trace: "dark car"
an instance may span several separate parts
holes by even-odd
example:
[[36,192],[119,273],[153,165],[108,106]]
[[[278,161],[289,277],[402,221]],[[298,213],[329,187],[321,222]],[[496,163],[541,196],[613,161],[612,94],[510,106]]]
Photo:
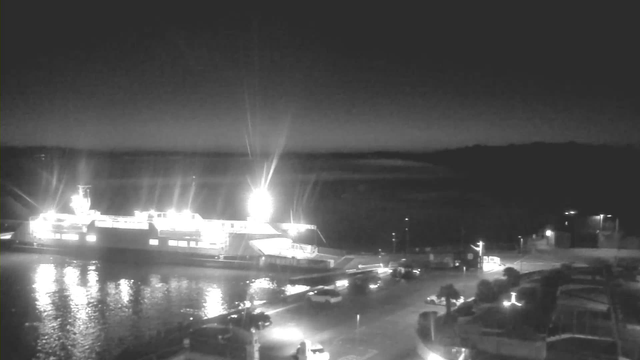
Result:
[[349,285],[349,291],[353,293],[360,294],[364,294],[370,291],[378,289],[382,284],[382,280],[379,276],[375,275],[361,275],[355,277],[350,280]]
[[229,324],[236,327],[242,328],[246,330],[262,330],[273,324],[269,315],[263,312],[241,312],[243,313],[230,315],[226,320],[226,324]]
[[394,269],[394,270],[392,275],[397,278],[404,279],[412,279],[416,278],[421,274],[421,270],[419,268],[415,268],[413,265],[409,264],[404,264]]

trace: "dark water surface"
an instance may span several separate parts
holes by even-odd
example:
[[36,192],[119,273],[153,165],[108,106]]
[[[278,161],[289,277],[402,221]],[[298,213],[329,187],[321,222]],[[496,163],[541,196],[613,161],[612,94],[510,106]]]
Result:
[[247,271],[156,265],[156,266],[72,260],[54,256],[3,252],[0,258],[0,278],[1,356],[3,360],[18,359],[110,359],[129,344],[134,343],[146,334],[188,319],[194,313],[207,317],[223,313],[255,293],[255,287],[285,287],[287,274],[267,274]]

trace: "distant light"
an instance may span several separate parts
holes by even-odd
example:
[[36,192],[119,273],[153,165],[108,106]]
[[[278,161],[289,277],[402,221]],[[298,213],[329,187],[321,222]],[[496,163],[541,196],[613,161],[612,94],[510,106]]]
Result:
[[608,217],[612,217],[612,215],[605,215]]
[[545,234],[547,237],[551,237],[553,235],[553,231],[551,230],[547,230],[546,229]]
[[377,284],[369,284],[369,288],[372,289],[378,288],[379,286],[379,284],[375,283]]
[[97,238],[98,237],[94,234],[87,234],[85,238],[87,242],[96,242]]
[[405,221],[409,221],[409,218],[407,217],[406,216]]
[[[153,245],[155,246],[159,245],[159,240],[157,239],[149,239],[149,245]],[[174,244],[173,246],[175,246]]]
[[273,210],[273,201],[268,191],[264,188],[261,188],[254,190],[249,199],[248,206],[249,217],[254,221],[263,222],[268,222],[272,214]]
[[335,282],[335,286],[338,287],[345,287],[349,285],[349,281],[347,280],[339,280]]

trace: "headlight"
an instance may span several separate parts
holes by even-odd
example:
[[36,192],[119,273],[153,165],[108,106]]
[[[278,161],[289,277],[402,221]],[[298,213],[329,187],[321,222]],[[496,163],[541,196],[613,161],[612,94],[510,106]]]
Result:
[[445,359],[439,355],[433,352],[430,352],[428,356],[427,360],[447,360]]

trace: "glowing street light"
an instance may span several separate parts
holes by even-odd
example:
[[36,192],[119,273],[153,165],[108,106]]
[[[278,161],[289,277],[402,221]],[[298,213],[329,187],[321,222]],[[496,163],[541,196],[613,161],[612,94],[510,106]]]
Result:
[[271,197],[268,192],[265,188],[260,188],[254,190],[249,199],[248,206],[249,215],[249,219],[253,221],[268,222],[272,214],[273,210],[273,202]]
[[550,237],[553,235],[553,231],[549,229],[545,231],[545,236]]
[[473,249],[479,252],[479,258],[478,260],[479,264],[479,268],[482,272],[484,264],[483,259],[484,245],[486,244],[481,240],[476,244],[478,245],[477,247],[472,245],[470,245]]

